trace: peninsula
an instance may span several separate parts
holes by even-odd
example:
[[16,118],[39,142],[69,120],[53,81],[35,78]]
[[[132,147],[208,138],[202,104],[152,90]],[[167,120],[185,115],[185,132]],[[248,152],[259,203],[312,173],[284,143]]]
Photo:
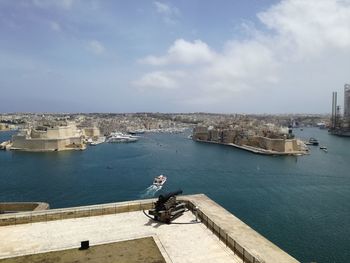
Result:
[[222,124],[218,126],[198,126],[194,128],[192,138],[196,141],[221,144],[231,146],[259,154],[270,155],[303,155],[308,153],[308,148],[302,141],[295,138],[291,128],[286,128],[278,127],[272,124],[258,125],[259,126],[251,125],[224,125]]

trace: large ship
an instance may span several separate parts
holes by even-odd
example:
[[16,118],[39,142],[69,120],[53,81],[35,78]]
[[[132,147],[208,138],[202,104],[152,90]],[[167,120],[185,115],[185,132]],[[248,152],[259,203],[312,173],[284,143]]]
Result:
[[308,145],[314,145],[315,146],[319,145],[319,143],[317,139],[311,137],[307,143],[305,144]]
[[125,134],[118,132],[113,132],[107,139],[106,141],[110,143],[117,143],[130,142],[134,142],[138,141],[138,137],[133,135]]

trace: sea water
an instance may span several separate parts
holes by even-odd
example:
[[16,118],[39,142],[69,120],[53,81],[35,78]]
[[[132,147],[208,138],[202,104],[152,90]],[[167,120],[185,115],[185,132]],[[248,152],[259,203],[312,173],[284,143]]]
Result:
[[[317,138],[321,144],[328,147],[327,153],[314,146],[310,146],[310,155],[297,157],[287,156],[283,157],[263,156],[226,146],[194,142],[186,137],[190,134],[144,134],[137,143],[117,144],[107,143],[91,147],[84,151],[41,153],[15,152],[0,151],[0,201],[39,201],[48,202],[52,208],[66,207],[122,201],[153,197],[165,192],[180,189],[186,194],[204,193],[231,212],[271,241],[302,262],[350,262],[350,138],[343,138],[330,135],[326,131],[313,128],[294,131],[298,136],[306,140],[311,137]],[[168,179],[162,189],[150,189],[154,178],[161,174],[166,175]],[[11,137],[11,132],[0,132],[0,142]]]

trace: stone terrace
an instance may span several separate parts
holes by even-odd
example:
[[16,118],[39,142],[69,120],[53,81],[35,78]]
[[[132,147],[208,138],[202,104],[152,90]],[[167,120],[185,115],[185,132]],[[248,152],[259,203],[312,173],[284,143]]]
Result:
[[144,215],[141,209],[149,209],[155,200],[147,200],[116,203],[110,204],[32,212],[4,215],[0,215],[0,260],[5,258],[44,252],[63,250],[71,248],[78,248],[82,240],[89,240],[91,245],[95,245],[135,239],[145,237],[153,237],[166,262],[242,262],[261,263],[265,262],[294,263],[299,262],[245,224],[226,210],[204,195],[180,196],[192,211],[197,205],[199,217],[202,223],[195,222],[195,216],[190,210],[174,222],[182,224],[172,224],[168,225],[155,222]]

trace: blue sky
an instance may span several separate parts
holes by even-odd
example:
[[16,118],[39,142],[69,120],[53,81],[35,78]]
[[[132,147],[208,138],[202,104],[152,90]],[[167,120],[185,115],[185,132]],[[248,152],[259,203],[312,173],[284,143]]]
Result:
[[350,2],[346,0],[289,0],[211,1],[189,0],[168,1],[48,0],[0,0],[0,112],[34,111],[39,112],[135,112],[139,111],[184,112],[204,111],[210,112],[269,113],[325,113],[330,111],[331,91],[336,90],[342,93],[344,83],[350,82]]

